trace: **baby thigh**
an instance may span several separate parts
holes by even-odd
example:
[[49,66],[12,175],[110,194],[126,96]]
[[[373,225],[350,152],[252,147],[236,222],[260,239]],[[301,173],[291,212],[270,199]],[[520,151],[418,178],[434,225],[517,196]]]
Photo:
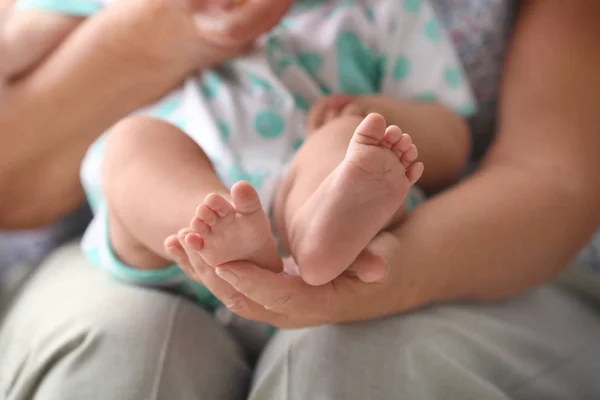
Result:
[[[229,197],[229,190],[216,175],[209,159],[199,145],[175,126],[155,118],[136,116],[127,119],[115,126],[107,136],[102,169],[102,184],[109,209],[122,224],[129,240],[136,242],[146,249],[162,257],[168,258],[162,245],[166,237],[189,225],[196,207],[208,194],[214,192]],[[112,231],[111,236],[115,241],[117,232]],[[136,247],[134,242],[122,247]]]

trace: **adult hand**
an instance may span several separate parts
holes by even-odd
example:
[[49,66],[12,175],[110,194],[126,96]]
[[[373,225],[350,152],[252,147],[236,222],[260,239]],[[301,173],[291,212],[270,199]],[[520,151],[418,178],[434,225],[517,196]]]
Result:
[[[207,265],[200,256],[197,250],[200,242],[188,228],[167,239],[165,246],[169,254],[191,278],[202,283],[233,312],[247,319],[262,321],[281,328],[296,328],[320,325],[329,323],[354,321],[371,319],[399,312],[413,308],[413,300],[400,282],[401,277],[398,270],[392,269],[386,277],[377,282],[366,283],[357,276],[359,270],[366,274],[381,270],[381,266],[389,264],[398,252],[398,240],[389,233],[381,233],[359,257],[355,263],[356,273],[345,273],[328,284],[320,286],[309,286],[299,276],[286,273],[275,273],[248,262],[233,262],[214,268]],[[290,260],[286,260],[287,265],[286,272],[294,269]]]

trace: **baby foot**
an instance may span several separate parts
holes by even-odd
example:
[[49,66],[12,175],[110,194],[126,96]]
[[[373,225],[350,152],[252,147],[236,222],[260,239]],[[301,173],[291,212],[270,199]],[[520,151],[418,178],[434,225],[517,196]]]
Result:
[[269,220],[262,208],[258,195],[253,187],[248,182],[238,182],[231,189],[233,205],[219,194],[209,194],[205,199],[204,203],[198,206],[191,224],[191,229],[202,239],[197,247],[203,259],[211,266],[218,266],[232,261],[245,260],[277,272],[281,271],[282,263],[277,246],[272,234]]
[[369,114],[355,130],[343,161],[323,182],[294,218],[290,228],[290,247],[299,267],[301,276],[309,284],[317,285],[329,282],[347,269],[368,244],[385,226],[400,209],[410,188],[420,177],[423,171],[423,165],[415,162],[418,152],[410,137],[395,126],[388,126],[381,115]]

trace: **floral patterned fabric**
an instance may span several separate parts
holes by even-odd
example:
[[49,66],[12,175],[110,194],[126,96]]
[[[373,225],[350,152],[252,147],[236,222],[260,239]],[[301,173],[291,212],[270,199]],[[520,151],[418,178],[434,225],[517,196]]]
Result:
[[431,0],[440,18],[445,25],[453,40],[468,75],[478,103],[478,114],[471,119],[471,124],[476,156],[481,155],[492,140],[495,128],[495,118],[499,86],[499,81],[504,59],[506,46],[512,27],[516,6],[515,1],[511,0]]

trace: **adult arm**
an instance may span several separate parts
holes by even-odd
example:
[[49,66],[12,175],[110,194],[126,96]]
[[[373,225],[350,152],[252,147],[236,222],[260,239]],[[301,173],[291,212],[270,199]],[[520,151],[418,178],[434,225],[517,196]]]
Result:
[[[393,267],[412,286],[415,305],[439,301],[466,300],[491,300],[509,297],[550,279],[565,267],[600,225],[600,159],[597,154],[600,143],[597,114],[600,107],[600,48],[596,42],[600,34],[600,2],[588,0],[574,0],[567,4],[560,0],[530,0],[523,3],[506,64],[501,99],[499,134],[479,172],[461,184],[426,203],[395,232],[400,244]],[[400,290],[398,301],[407,303]]]
[[[74,209],[84,200],[79,183],[79,165],[87,147],[105,130],[127,114],[159,97],[176,85],[193,69],[212,65],[238,52],[244,44],[276,23],[291,1],[257,0],[246,4],[235,11],[221,17],[220,26],[201,25],[199,1],[134,0],[115,4],[84,23],[42,64],[28,76],[3,88],[0,97],[0,229],[21,229],[38,227],[54,222]],[[208,40],[210,34],[221,39]],[[248,26],[250,20],[257,22]]]
[[600,160],[595,153],[600,146],[596,115],[600,105],[600,49],[595,42],[600,35],[600,3],[589,0],[575,0],[567,4],[561,0],[530,0],[523,5],[510,50],[504,76],[499,135],[479,172],[464,182],[423,204],[392,233],[380,234],[354,264],[355,271],[374,267],[384,259],[390,268],[387,277],[369,285],[347,273],[320,287],[309,286],[298,277],[273,273],[252,264],[240,262],[221,266],[215,270],[205,265],[194,250],[194,236],[184,231],[166,241],[168,251],[190,275],[201,281],[234,312],[249,319],[265,321],[280,327],[298,327],[368,319],[411,310],[431,303],[468,300],[491,301],[510,297],[549,280],[565,267],[600,224],[600,188],[598,177]]

